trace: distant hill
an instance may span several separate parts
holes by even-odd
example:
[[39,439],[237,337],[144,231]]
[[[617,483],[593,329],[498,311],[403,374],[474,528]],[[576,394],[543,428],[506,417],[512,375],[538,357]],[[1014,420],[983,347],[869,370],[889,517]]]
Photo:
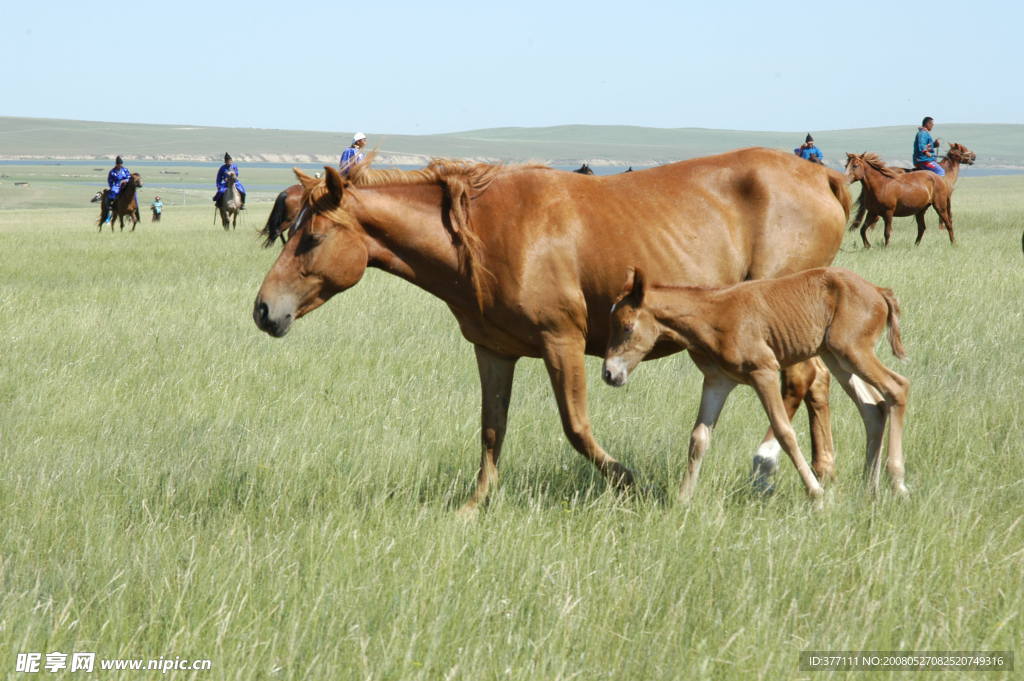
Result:
[[[536,160],[556,164],[573,164],[584,160],[596,165],[652,165],[750,146],[763,146],[791,150],[803,140],[804,132],[765,132],[683,128],[673,129],[626,126],[568,125],[538,128],[500,128],[431,135],[395,135],[368,131],[370,147],[379,150],[382,162],[393,164],[419,164],[436,155],[492,161]],[[351,132],[330,132],[79,121],[51,119],[0,117],[0,159],[112,159],[116,153],[135,160],[218,161],[226,150],[242,162],[335,162],[350,139]],[[961,142],[977,153],[978,167],[1024,167],[1024,125],[998,124],[939,124],[933,132],[947,142]],[[847,152],[876,151],[890,162],[909,163],[915,124],[903,126],[811,132],[831,165],[841,165]]]

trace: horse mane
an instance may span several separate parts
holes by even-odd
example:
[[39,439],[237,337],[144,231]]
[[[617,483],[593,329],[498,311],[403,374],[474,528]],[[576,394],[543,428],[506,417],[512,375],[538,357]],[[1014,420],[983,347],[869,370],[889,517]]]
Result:
[[[547,166],[536,164],[498,165],[435,157],[424,169],[411,170],[370,168],[376,154],[372,151],[367,157],[350,168],[346,178],[348,186],[355,188],[420,185],[436,185],[442,188],[442,220],[458,252],[460,269],[470,277],[478,304],[482,307],[489,288],[487,279],[493,279],[493,274],[485,267],[483,242],[474,228],[471,217],[471,202],[483,194],[497,177],[526,169],[551,169]],[[352,224],[353,217],[328,197],[327,181],[325,176],[304,187],[302,205],[340,224]]]
[[875,152],[866,152],[860,156],[864,162],[877,171],[890,178],[895,178],[899,176],[899,173],[887,166]]

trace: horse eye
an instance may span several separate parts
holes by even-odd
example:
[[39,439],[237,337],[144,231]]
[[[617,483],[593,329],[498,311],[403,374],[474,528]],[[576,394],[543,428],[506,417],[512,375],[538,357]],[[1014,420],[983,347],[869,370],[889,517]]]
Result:
[[296,255],[300,255],[311,250],[320,244],[324,239],[326,235],[323,233],[307,233],[309,232],[303,234],[297,247],[296,251]]

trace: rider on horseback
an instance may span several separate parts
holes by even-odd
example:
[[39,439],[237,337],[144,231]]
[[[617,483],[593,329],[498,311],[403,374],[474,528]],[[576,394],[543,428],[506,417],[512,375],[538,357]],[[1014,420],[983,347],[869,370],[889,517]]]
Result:
[[131,173],[123,164],[123,159],[118,155],[115,160],[115,166],[109,171],[107,180],[108,184],[108,189],[106,194],[105,213],[106,211],[105,222],[110,221],[115,201],[124,185],[131,179]]
[[[224,163],[219,169],[216,178],[216,183],[217,191],[213,199],[216,205],[219,209],[221,198],[228,187],[227,182],[228,173],[233,172],[237,180],[239,173],[238,167],[233,161],[229,153],[225,153],[224,158]],[[242,205],[240,209],[245,210],[246,191],[241,182],[236,180],[235,185],[241,196]]]
[[350,169],[364,159],[364,155],[361,149],[365,146],[367,137],[363,132],[355,132],[351,145],[344,150],[340,158],[339,167],[342,175],[347,175]]
[[804,144],[794,150],[794,153],[804,159],[819,164],[823,164],[823,155],[819,148],[815,145],[815,141],[810,133],[807,133]]
[[945,171],[937,161],[936,153],[941,141],[937,139],[933,140],[930,132],[934,124],[932,116],[925,116],[915,138],[913,150],[913,162],[915,168],[928,170],[941,176],[945,176]]

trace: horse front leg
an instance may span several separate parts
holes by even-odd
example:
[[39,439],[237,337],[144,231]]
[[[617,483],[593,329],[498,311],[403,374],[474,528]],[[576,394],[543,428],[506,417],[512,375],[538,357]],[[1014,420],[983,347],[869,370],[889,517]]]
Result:
[[568,338],[544,338],[543,356],[557,401],[564,432],[574,448],[594,464],[603,475],[615,486],[621,489],[630,487],[633,482],[632,472],[604,451],[593,436],[587,409],[587,397],[584,356],[585,342],[582,334]]
[[459,509],[460,515],[473,515],[488,498],[490,487],[498,481],[498,463],[507,425],[507,416],[517,358],[499,355],[477,344],[475,350],[481,386],[482,407],[481,414],[481,431],[482,453],[476,488],[470,500]]
[[942,211],[936,204],[935,209],[939,216],[948,234],[951,244],[955,244],[951,206],[951,200],[948,198]]
[[[829,391],[830,385],[830,375],[828,369],[818,357],[806,361],[784,368],[781,373],[782,396],[787,418],[792,419],[802,401],[807,407],[811,437],[812,455],[811,466],[821,483],[836,480],[834,447],[830,423]],[[764,439],[753,457],[752,482],[757,491],[768,492],[773,488],[772,477],[777,469],[779,455],[783,449],[770,426]]]

